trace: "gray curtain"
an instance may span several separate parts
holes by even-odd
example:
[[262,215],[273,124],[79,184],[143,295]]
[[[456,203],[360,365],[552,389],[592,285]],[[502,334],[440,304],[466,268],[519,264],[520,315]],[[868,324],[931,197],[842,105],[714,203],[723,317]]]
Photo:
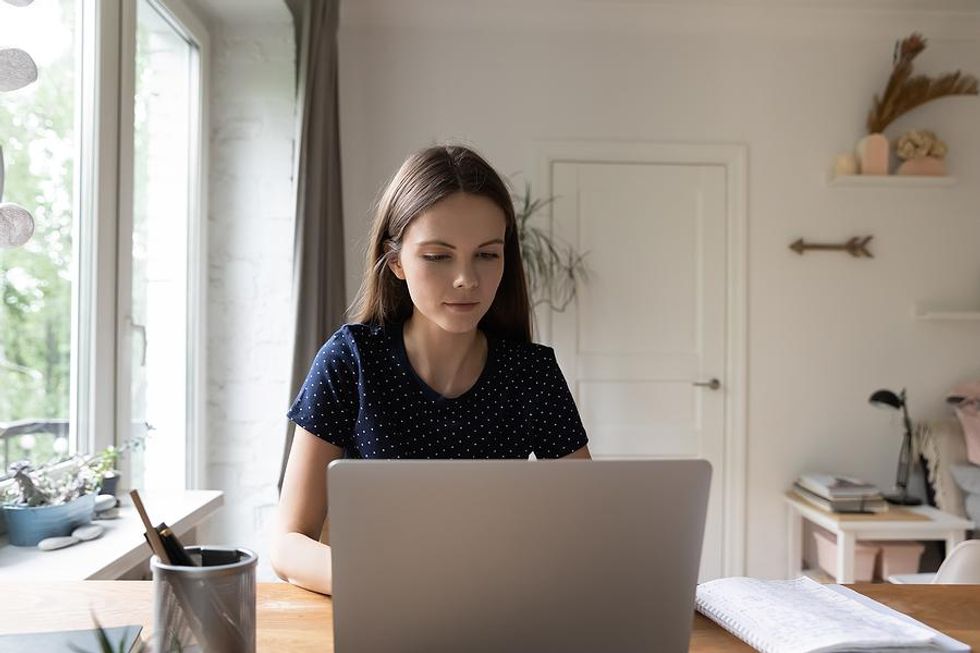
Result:
[[[343,322],[346,307],[338,102],[338,53],[337,40],[340,0],[285,0],[293,15],[297,36],[297,96],[299,131],[296,172],[297,200],[295,230],[293,286],[295,334],[292,364],[290,401],[299,392],[317,350]],[[280,489],[294,433],[294,424],[288,422],[278,485]]]

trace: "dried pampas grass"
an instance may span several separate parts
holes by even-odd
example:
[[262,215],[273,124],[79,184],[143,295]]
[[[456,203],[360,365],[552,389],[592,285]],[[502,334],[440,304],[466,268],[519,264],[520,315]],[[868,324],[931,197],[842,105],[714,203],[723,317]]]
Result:
[[897,118],[905,113],[934,99],[954,95],[978,95],[978,81],[975,76],[957,71],[934,78],[923,75],[913,76],[913,59],[925,49],[927,41],[920,33],[914,33],[896,44],[893,60],[893,69],[882,96],[875,95],[867,120],[868,133],[880,133]]

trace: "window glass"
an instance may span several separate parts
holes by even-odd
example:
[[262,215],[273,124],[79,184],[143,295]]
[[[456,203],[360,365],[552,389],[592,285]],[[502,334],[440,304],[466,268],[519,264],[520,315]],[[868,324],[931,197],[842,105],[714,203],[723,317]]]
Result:
[[17,204],[34,215],[34,236],[22,247],[0,248],[0,453],[5,473],[11,462],[28,458],[37,465],[65,455],[75,447],[69,440],[70,374],[72,331],[76,322],[72,314],[72,290],[77,273],[73,241],[77,218],[74,183],[79,148],[75,126],[78,109],[76,82],[79,72],[77,3],[73,0],[51,0],[20,7],[0,1],[0,49],[18,48],[29,54],[38,68],[38,80],[14,91],[0,92],[0,147],[3,151],[5,170],[2,202]]

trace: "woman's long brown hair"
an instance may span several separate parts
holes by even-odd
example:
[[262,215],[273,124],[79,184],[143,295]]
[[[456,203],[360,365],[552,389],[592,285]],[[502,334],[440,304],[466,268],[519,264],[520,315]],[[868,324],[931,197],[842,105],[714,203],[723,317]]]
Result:
[[400,251],[405,231],[413,219],[443,199],[458,192],[484,197],[492,201],[503,211],[506,221],[503,276],[490,308],[478,324],[481,329],[495,336],[526,342],[531,342],[530,304],[519,243],[515,213],[509,190],[501,178],[487,162],[475,152],[463,146],[445,145],[422,149],[408,158],[389,183],[379,199],[367,249],[363,280],[350,314],[351,322],[385,324],[403,321],[412,315],[413,305],[405,282],[397,278],[388,266],[388,260]]

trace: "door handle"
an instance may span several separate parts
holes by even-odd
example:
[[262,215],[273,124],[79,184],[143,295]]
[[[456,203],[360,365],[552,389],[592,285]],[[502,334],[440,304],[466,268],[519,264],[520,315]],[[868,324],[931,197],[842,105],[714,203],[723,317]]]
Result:
[[721,385],[720,381],[716,377],[707,382],[693,382],[693,385],[699,387],[704,387],[708,388],[712,390],[716,390],[720,389]]

